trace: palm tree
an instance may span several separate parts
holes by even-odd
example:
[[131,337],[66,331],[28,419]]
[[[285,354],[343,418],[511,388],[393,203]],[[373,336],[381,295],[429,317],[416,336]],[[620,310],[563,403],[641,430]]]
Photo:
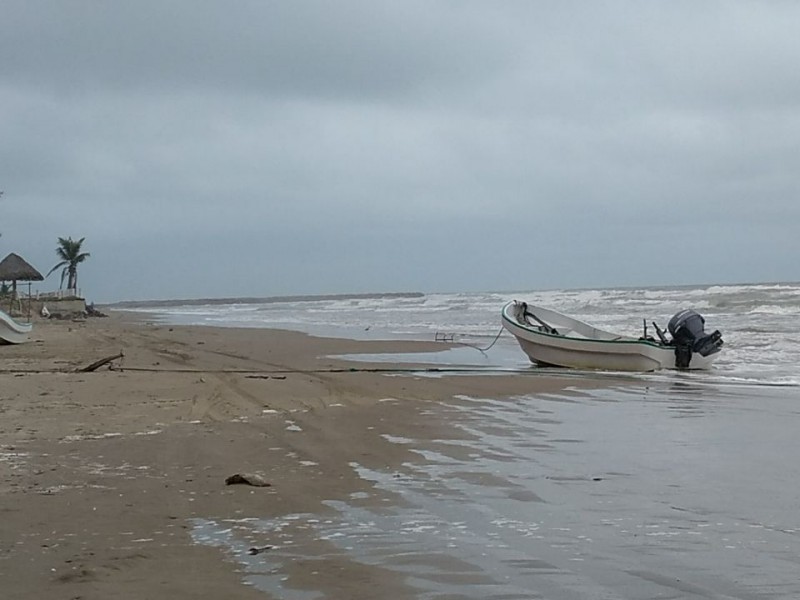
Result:
[[56,254],[62,260],[51,269],[46,276],[48,276],[58,269],[63,267],[60,288],[63,287],[65,277],[68,278],[67,290],[77,290],[77,266],[91,255],[86,252],[81,253],[81,247],[85,238],[75,241],[70,237],[64,238],[58,237],[59,247],[56,248]]

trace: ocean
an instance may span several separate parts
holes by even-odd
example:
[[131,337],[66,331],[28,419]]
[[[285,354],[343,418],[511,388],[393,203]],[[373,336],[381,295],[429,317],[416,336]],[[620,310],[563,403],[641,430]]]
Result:
[[[386,443],[409,449],[417,458],[397,467],[349,465],[370,490],[326,502],[320,513],[297,513],[270,520],[256,514],[227,519],[210,516],[192,520],[194,542],[214,547],[237,564],[243,580],[271,597],[298,600],[338,597],[323,587],[291,585],[291,565],[349,561],[398,573],[411,590],[407,597],[435,600],[454,599],[640,600],[644,598],[752,600],[800,598],[797,570],[800,553],[800,461],[800,283],[645,288],[360,296],[137,307],[165,323],[296,329],[313,334],[370,339],[451,337],[464,346],[426,357],[440,365],[465,365],[495,371],[548,371],[531,365],[508,333],[500,333],[500,308],[509,300],[518,299],[550,307],[606,329],[638,336],[644,318],[663,327],[675,312],[692,307],[705,317],[707,330],[720,329],[726,344],[712,371],[612,375],[601,388],[568,387],[561,393],[533,393],[505,399],[462,396],[434,403],[404,403],[402,398],[387,398],[383,406],[362,408]],[[430,439],[419,434],[428,421],[447,424],[440,438]],[[267,542],[271,547],[267,554],[251,556],[246,549]],[[403,419],[385,419],[389,404],[402,408]],[[417,361],[419,357],[392,355],[390,362]],[[373,581],[374,597],[387,597]],[[291,435],[304,435],[293,422]]]
[[[507,301],[517,299],[552,308],[601,328],[628,335],[640,336],[646,319],[651,335],[653,320],[664,330],[672,315],[685,308],[692,308],[704,316],[707,331],[721,330],[725,344],[712,372],[695,377],[705,382],[744,383],[783,386],[800,386],[800,283],[758,284],[536,291],[409,294],[382,294],[351,296],[254,299],[225,302],[154,304],[132,307],[164,323],[237,327],[276,328],[302,331],[313,335],[365,339],[451,339],[464,345],[463,350],[429,357],[432,362],[490,368],[533,369],[510,334],[504,332],[488,352],[482,353],[473,348],[487,348],[500,331],[500,310]],[[383,356],[383,360],[400,361],[413,357]],[[672,373],[669,377],[694,375]]]

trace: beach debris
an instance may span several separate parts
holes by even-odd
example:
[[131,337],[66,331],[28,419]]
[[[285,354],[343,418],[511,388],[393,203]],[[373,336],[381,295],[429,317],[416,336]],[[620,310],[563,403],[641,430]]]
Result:
[[43,305],[40,313],[43,318],[48,318],[51,316],[50,312],[47,308],[46,305]]
[[96,370],[100,367],[112,362],[114,360],[119,359],[124,357],[123,352],[118,352],[120,353],[99,360],[94,362],[89,365],[78,370],[77,372],[92,372]]
[[256,555],[267,551],[274,548],[274,546],[270,545],[265,545],[267,546],[257,547],[251,547],[247,552],[247,554],[252,555]]
[[93,301],[92,303],[86,306],[86,315],[90,317],[99,317],[103,318],[108,316],[107,315],[96,309]]
[[270,487],[271,483],[267,482],[263,477],[257,474],[245,473],[236,473],[226,478],[225,483],[227,485],[242,484],[258,487]]

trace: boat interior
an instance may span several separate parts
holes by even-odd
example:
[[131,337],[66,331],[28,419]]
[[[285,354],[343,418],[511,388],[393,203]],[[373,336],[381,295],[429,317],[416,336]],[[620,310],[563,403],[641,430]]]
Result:
[[624,340],[629,338],[598,329],[583,322],[549,310],[530,306],[524,302],[517,302],[514,307],[514,318],[520,325],[537,330],[543,333],[573,338],[609,341],[615,341]]

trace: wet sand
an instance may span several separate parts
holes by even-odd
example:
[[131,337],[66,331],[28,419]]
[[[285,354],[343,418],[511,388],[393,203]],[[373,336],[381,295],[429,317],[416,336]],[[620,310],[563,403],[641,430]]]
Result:
[[[290,543],[277,550],[277,564],[306,552],[306,538],[328,538],[339,551],[365,562],[405,573],[418,598],[543,598],[565,600],[592,598],[680,598],[751,599],[800,597],[797,569],[800,552],[800,522],[796,513],[800,467],[793,458],[800,448],[796,433],[799,416],[796,388],[706,385],[699,377],[680,377],[670,384],[630,381],[621,387],[534,394],[502,401],[486,398],[464,398],[436,404],[436,418],[453,424],[444,437],[389,437],[393,442],[420,454],[394,471],[359,466],[362,477],[376,484],[369,499],[361,496],[336,504],[336,516],[296,515],[282,531]],[[248,533],[270,530],[274,523],[229,523],[234,541],[247,538]],[[379,509],[374,508],[382,494],[389,502]],[[418,418],[433,418],[430,409]],[[204,523],[205,534],[215,528]]]
[[[426,377],[407,373],[394,375],[363,371],[370,364],[338,361],[331,355],[424,352],[443,348],[436,342],[370,342],[314,338],[293,332],[158,326],[115,315],[107,319],[36,323],[30,344],[0,347],[0,596],[4,598],[262,598],[266,597],[385,598],[420,597],[404,572],[337,551],[330,553],[330,540],[311,536],[305,552],[275,566],[273,549],[250,555],[248,549],[275,545],[274,535],[257,533],[233,548],[204,538],[203,528],[219,523],[336,513],[335,505],[363,496],[376,506],[391,504],[393,495],[375,497],[377,486],[363,477],[362,468],[386,473],[419,460],[419,452],[391,440],[407,438],[434,440],[452,436],[448,414],[436,408],[455,397],[500,398],[560,391],[576,385],[576,379],[527,375]],[[235,473],[256,473],[271,486],[225,485],[225,478]],[[88,374],[74,371],[120,351],[125,357]],[[607,386],[607,381],[583,380],[582,387]]]

